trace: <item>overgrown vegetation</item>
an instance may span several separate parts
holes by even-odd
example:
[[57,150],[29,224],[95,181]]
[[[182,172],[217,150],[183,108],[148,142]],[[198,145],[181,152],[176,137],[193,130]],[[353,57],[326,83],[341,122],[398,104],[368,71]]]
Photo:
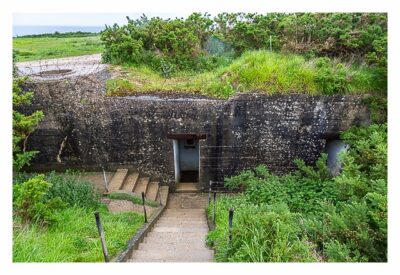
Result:
[[[44,228],[34,223],[27,227],[22,227],[18,223],[14,223],[13,243],[13,262],[100,262],[104,261],[101,246],[93,213],[93,211],[86,208],[76,206],[66,208],[58,212],[56,217],[58,222],[48,228]],[[122,213],[109,213],[104,205],[99,208],[99,211],[103,229],[105,233],[105,238],[107,247],[110,257],[114,257],[125,248],[128,241],[135,233],[143,223],[143,216],[132,212]]]
[[13,253],[13,261],[18,262],[81,262],[103,261],[101,247],[93,214],[95,210],[99,210],[108,250],[111,258],[124,249],[129,239],[143,223],[143,215],[134,212],[124,213],[110,213],[100,201],[99,191],[94,188],[92,184],[78,179],[75,173],[57,174],[52,172],[45,175],[36,175],[21,173],[16,175],[14,179],[14,229],[13,238],[14,242]]
[[[244,171],[240,175],[226,179],[226,185],[231,188],[244,188],[244,193],[234,196],[220,196],[217,205],[217,213],[216,230],[209,233],[207,242],[216,249],[216,260],[221,261],[270,262],[293,261],[331,261],[335,262],[362,261],[376,262],[387,261],[387,124],[378,125],[374,124],[368,127],[354,128],[343,133],[342,138],[352,148],[342,156],[343,169],[340,175],[332,178],[326,166],[326,156],[322,155],[315,168],[307,166],[301,161],[297,160],[298,171],[284,176],[274,176],[264,166],[260,166],[251,171]],[[228,244],[227,231],[228,210],[231,206],[235,208],[232,243]],[[208,208],[209,217],[212,217],[212,206]]]
[[[262,14],[222,13],[213,18],[208,14],[194,13],[185,19],[179,18],[165,20],[157,17],[148,18],[144,15],[138,20],[128,19],[128,24],[108,26],[101,34],[101,39],[104,44],[103,60],[109,63],[125,65],[128,76],[109,81],[109,95],[127,95],[139,92],[170,91],[178,91],[202,94],[225,98],[237,92],[248,91],[259,91],[271,93],[280,92],[287,93],[292,92],[321,93],[326,94],[362,92],[386,93],[387,79],[387,18],[385,14],[333,13]],[[282,54],[267,53],[271,49]]]
[[237,92],[258,91],[270,94],[277,93],[291,93],[296,92],[312,94],[361,93],[376,93],[385,88],[380,86],[374,81],[377,73],[375,69],[364,66],[350,66],[336,61],[332,61],[327,58],[314,58],[307,60],[301,56],[292,54],[288,55],[261,50],[244,53],[241,57],[234,60],[230,65],[224,66],[212,71],[198,74],[184,73],[174,77],[164,78],[149,68],[143,65],[137,67],[125,66],[122,70],[118,68],[111,69],[117,74],[122,76],[107,81],[107,96],[122,96],[153,92],[183,92],[221,98],[227,98]]

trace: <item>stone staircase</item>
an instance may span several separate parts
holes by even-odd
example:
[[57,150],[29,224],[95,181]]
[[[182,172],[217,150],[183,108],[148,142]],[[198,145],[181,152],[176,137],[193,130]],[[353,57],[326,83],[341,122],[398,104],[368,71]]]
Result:
[[205,243],[208,229],[205,210],[206,198],[203,194],[181,194],[173,193],[169,195],[167,207],[152,229],[138,246],[138,249],[132,252],[129,262],[213,262],[213,251],[208,249]]
[[157,201],[160,199],[160,186],[159,182],[155,181],[150,181],[150,177],[141,177],[138,172],[131,172],[127,169],[117,169],[110,181],[108,185],[108,190],[105,194],[116,192],[122,192],[133,193],[141,198],[141,193],[144,192],[146,199]]

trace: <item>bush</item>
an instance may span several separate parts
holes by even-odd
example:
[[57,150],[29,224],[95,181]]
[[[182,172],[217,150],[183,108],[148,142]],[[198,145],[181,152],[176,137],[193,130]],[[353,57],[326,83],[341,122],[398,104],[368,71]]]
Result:
[[[264,204],[260,205],[255,205],[245,201],[241,196],[235,197],[219,196],[217,204],[217,227],[215,231],[211,231],[207,237],[207,243],[217,249],[215,257],[217,261],[244,262],[283,262],[316,261],[314,254],[314,248],[312,244],[305,239],[298,238],[302,229],[300,225],[301,216],[290,212],[286,204],[280,203],[269,205]],[[228,210],[233,204],[235,208],[232,233],[232,242],[228,243],[228,229],[227,225],[228,217]],[[208,211],[209,217],[212,210],[210,206]]]
[[[216,229],[208,234],[208,243],[216,249],[216,260],[221,261],[311,261],[382,262],[387,261],[387,124],[352,128],[342,134],[342,139],[350,146],[350,150],[342,155],[343,170],[340,175],[330,178],[326,165],[326,155],[322,155],[314,167],[307,166],[300,160],[295,161],[298,167],[296,172],[283,176],[274,176],[263,166],[259,166],[252,170],[243,171],[240,175],[226,179],[226,186],[230,188],[243,188],[244,192],[239,195],[220,198],[217,203],[217,212]],[[227,210],[230,206],[235,208],[232,246],[227,245]],[[208,209],[209,217],[213,208],[212,204]]]
[[26,142],[29,136],[34,130],[38,124],[43,118],[44,116],[42,111],[36,111],[29,115],[23,114],[16,109],[22,106],[31,104],[31,101],[33,97],[33,93],[31,92],[24,91],[22,87],[27,79],[14,77],[13,82],[13,89],[12,93],[13,97],[13,166],[14,170],[18,171],[22,169],[25,165],[29,165],[29,163],[38,152],[39,151],[26,151]]
[[104,43],[105,49],[103,56],[103,61],[119,64],[123,63],[146,64],[168,77],[170,72],[166,73],[166,66],[168,66],[168,72],[173,67],[179,70],[203,70],[206,66],[200,62],[204,54],[203,45],[206,41],[212,21],[207,14],[202,15],[198,13],[194,13],[185,20],[181,19],[165,20],[157,17],[149,19],[144,16],[137,20],[132,20],[127,16],[128,24],[121,26],[114,24],[112,27],[107,25],[105,29],[101,34],[101,39]]
[[316,63],[317,71],[316,81],[321,88],[321,92],[325,94],[330,95],[338,93],[345,93],[349,91],[349,83],[347,74],[343,64],[340,63],[332,66],[330,59],[325,57],[326,58],[319,58]]
[[44,175],[38,175],[20,184],[14,185],[14,202],[15,214],[21,218],[23,224],[26,224],[34,222],[46,225],[55,221],[55,212],[63,207],[64,205],[63,201],[58,197],[49,198],[45,196],[51,187],[51,184],[45,181]]
[[[162,19],[158,17],[148,18],[144,15],[139,20],[132,20],[128,18],[128,24],[121,26],[116,25],[106,27],[102,34],[102,40],[105,46],[104,59],[108,62],[143,62],[148,65],[158,63],[158,59],[165,59],[179,70],[201,70],[207,68],[200,61],[206,56],[221,56],[227,53],[238,56],[247,51],[265,49],[269,49],[271,44],[273,50],[301,54],[309,57],[315,56],[338,57],[344,59],[356,59],[386,69],[387,59],[387,14],[369,13],[296,13],[287,14],[277,13],[260,14],[252,13],[222,13],[212,18],[207,14],[193,13],[188,18]],[[152,56],[151,60],[144,57]]]

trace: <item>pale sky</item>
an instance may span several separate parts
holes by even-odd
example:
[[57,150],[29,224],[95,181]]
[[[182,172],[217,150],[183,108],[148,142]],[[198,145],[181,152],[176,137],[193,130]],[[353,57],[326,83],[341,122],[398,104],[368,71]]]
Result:
[[[126,18],[127,14],[132,19],[141,17],[142,13],[134,12],[128,12],[124,13],[13,13],[13,25],[18,26],[25,25],[38,26],[42,25],[46,26],[50,25],[57,26],[98,26],[111,25],[115,23],[124,24],[127,22]],[[158,16],[164,18],[186,17],[193,12],[169,13],[150,13],[144,13],[149,17]]]

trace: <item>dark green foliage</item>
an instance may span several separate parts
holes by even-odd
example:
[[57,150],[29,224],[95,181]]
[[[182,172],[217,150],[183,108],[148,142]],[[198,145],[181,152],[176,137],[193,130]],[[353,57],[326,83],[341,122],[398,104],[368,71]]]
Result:
[[[165,20],[158,17],[148,19],[144,14],[139,20],[132,20],[128,18],[128,24],[123,26],[107,26],[102,33],[102,40],[105,46],[104,61],[118,63],[143,63],[151,66],[157,70],[161,70],[161,60],[173,65],[178,70],[192,70],[197,71],[211,68],[221,63],[215,57],[238,55],[250,50],[269,49],[271,44],[273,50],[302,54],[307,57],[324,56],[356,61],[361,64],[365,60],[370,64],[384,69],[380,77],[384,82],[387,59],[387,14],[367,13],[296,13],[292,14],[272,13],[265,14],[245,13],[222,13],[213,18],[208,14],[193,13],[186,19],[178,18]],[[344,79],[335,79],[331,89],[336,89],[336,84]],[[335,70],[341,70],[340,65]]]
[[240,175],[226,179],[225,186],[232,189],[239,187],[245,188],[244,198],[247,202],[260,205],[265,204],[286,203],[289,207],[291,211],[298,212],[312,212],[319,211],[320,207],[317,201],[326,200],[331,200],[335,197],[336,193],[335,187],[333,182],[330,178],[326,163],[327,156],[324,154],[317,162],[317,167],[315,168],[305,165],[302,160],[295,160],[299,170],[295,173],[283,176],[276,176],[271,173],[262,165],[257,167],[252,171],[248,170],[241,173]]
[[106,47],[103,56],[104,61],[117,64],[126,63],[150,65],[154,69],[160,72],[163,76],[168,77],[176,70],[189,70],[200,71],[213,66],[213,59],[208,57],[204,47],[210,33],[210,27],[213,22],[208,14],[194,13],[184,20],[179,18],[166,20],[156,17],[149,19],[144,15],[139,20],[132,20],[128,17],[128,24],[121,26],[116,24],[107,27],[101,34],[101,39]]
[[[244,193],[233,197],[225,197],[218,200],[216,230],[211,232],[208,237],[208,243],[217,249],[216,260],[221,261],[337,261],[356,262],[364,261],[375,262],[387,261],[387,124],[353,128],[343,133],[341,138],[350,146],[350,150],[342,156],[343,169],[340,175],[330,178],[326,165],[326,155],[322,155],[314,168],[306,165],[300,160],[295,160],[299,171],[283,176],[274,176],[263,166],[256,167],[253,171],[249,170],[226,180],[226,185],[230,188],[245,188]],[[234,241],[229,248],[227,241],[227,210],[231,207],[235,207],[235,220],[233,234]],[[272,231],[279,226],[281,235]],[[293,250],[284,249],[293,245]],[[212,205],[207,211],[211,214]],[[295,250],[297,257],[291,254]],[[272,246],[274,254],[270,251]]]
[[364,103],[368,106],[371,113],[371,119],[373,123],[378,123],[378,124],[387,122],[387,97],[386,93],[383,94],[379,94],[375,96],[369,96],[368,98],[364,99]]
[[36,111],[29,115],[23,114],[15,109],[21,106],[30,104],[33,97],[33,92],[27,92],[22,89],[22,86],[26,80],[26,78],[21,78],[15,77],[13,80],[13,166],[14,170],[18,171],[24,166],[29,164],[30,160],[39,152],[37,151],[26,151],[26,142],[29,136],[34,130],[38,123],[42,120],[44,116],[42,111]]

